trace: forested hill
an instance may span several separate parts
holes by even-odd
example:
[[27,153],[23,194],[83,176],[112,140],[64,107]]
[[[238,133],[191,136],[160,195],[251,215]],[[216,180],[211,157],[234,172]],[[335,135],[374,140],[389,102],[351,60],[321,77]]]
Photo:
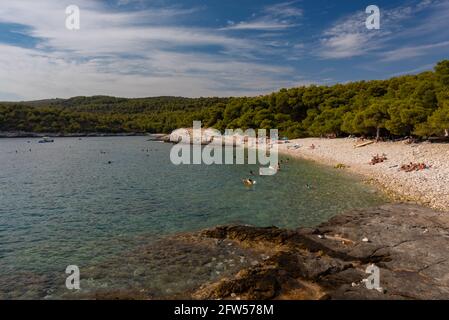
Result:
[[438,62],[433,71],[381,80],[364,81],[328,86],[313,86],[283,89],[278,92],[263,96],[239,98],[200,98],[162,97],[135,99],[130,99],[101,96],[46,100],[18,103],[0,103],[0,131],[10,131],[76,133],[167,132],[177,128],[191,126],[193,120],[202,120],[205,127],[214,127],[221,130],[228,128],[278,128],[281,134],[292,138],[296,137],[330,135],[341,136],[351,134],[361,135],[402,136],[414,135],[421,136],[444,135],[449,127],[449,60]]

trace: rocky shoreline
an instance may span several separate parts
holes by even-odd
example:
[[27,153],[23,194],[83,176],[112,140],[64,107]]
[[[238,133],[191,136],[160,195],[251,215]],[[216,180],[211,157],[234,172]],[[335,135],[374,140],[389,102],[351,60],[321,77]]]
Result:
[[[251,256],[260,256],[259,260],[231,275],[214,282],[207,283],[185,295],[192,299],[445,299],[449,299],[449,253],[446,249],[449,245],[449,217],[446,213],[419,206],[407,204],[391,204],[366,210],[356,210],[339,215],[313,229],[301,228],[294,230],[286,230],[273,227],[261,228],[246,226],[224,226],[206,230],[181,238],[188,242],[190,247],[212,245],[218,247],[238,249],[241,258],[245,251]],[[370,274],[366,273],[366,267],[372,264],[380,268],[380,290],[368,289],[363,282]]]
[[[354,173],[363,175],[367,181],[375,184],[383,189],[393,198],[400,201],[410,201],[439,210],[447,210],[449,206],[449,161],[447,161],[449,154],[449,143],[432,143],[428,142],[407,144],[403,142],[378,142],[359,148],[353,147],[361,142],[354,138],[328,139],[308,138],[291,140],[289,144],[279,144],[279,151],[285,154],[314,161],[333,166],[338,166]],[[406,172],[400,169],[402,165],[406,165],[410,163],[425,163],[429,168],[418,171]],[[373,165],[369,163],[374,155],[386,155],[386,161]],[[290,148],[296,144],[297,148]]]
[[[240,250],[240,258],[246,259],[244,251],[251,257],[260,256],[259,260],[231,275],[204,284],[186,295],[193,299],[441,299],[449,299],[449,254],[446,249],[449,244],[449,217],[446,211],[449,206],[449,165],[446,160],[449,153],[449,144],[439,143],[424,143],[384,142],[368,144],[359,148],[354,147],[361,142],[356,139],[327,139],[310,138],[293,140],[288,143],[278,145],[281,153],[347,169],[356,174],[361,174],[371,182],[381,187],[394,199],[408,202],[389,204],[376,208],[350,211],[339,215],[313,229],[284,230],[276,228],[258,228],[247,226],[224,226],[202,231],[188,238],[191,246],[208,244],[213,239],[216,247],[229,246]],[[381,289],[367,289],[365,280],[370,276],[365,270],[373,264],[379,268]],[[426,163],[429,168],[419,171],[403,172],[400,166],[411,163]],[[387,160],[373,165],[370,161],[374,155],[381,155]],[[424,206],[414,205],[409,202],[415,202]],[[227,257],[224,262],[235,259]]]
[[[138,289],[113,291],[105,289],[79,297],[85,299],[119,299],[266,300],[368,300],[449,299],[449,213],[416,205],[395,203],[369,209],[354,210],[340,214],[314,228],[300,228],[291,230],[268,227],[264,228],[238,225],[222,226],[196,232],[170,236],[138,250],[138,254],[126,258],[143,260],[142,272],[165,272],[170,279],[169,285],[184,288],[174,292],[165,285],[161,288],[153,285]],[[368,289],[365,280],[372,275],[367,272],[367,266],[379,268],[379,288]],[[123,281],[128,282],[128,272],[123,274]],[[94,279],[98,274],[91,274]]]
[[[311,138],[294,140],[278,146],[281,153],[347,169],[354,173],[360,174],[386,191],[394,198],[409,203],[396,203],[370,209],[356,210],[338,215],[314,229],[304,228],[293,230],[284,230],[276,228],[259,228],[247,226],[228,226],[218,227],[190,235],[189,240],[190,246],[203,245],[215,239],[215,246],[229,246],[240,250],[241,258],[246,259],[244,251],[251,257],[260,256],[251,265],[218,280],[209,282],[187,294],[190,299],[413,299],[449,299],[449,253],[446,249],[449,244],[449,217],[446,211],[449,206],[449,165],[446,160],[449,153],[449,144],[435,143],[423,143],[383,142],[369,144],[360,148],[354,148],[361,142],[354,139],[324,139]],[[365,270],[374,264],[379,269],[381,290],[368,289],[364,280],[371,276]],[[401,166],[412,162],[426,163],[430,168],[420,171],[406,172],[399,170]],[[386,161],[371,166],[370,161],[374,155],[385,155]],[[425,206],[414,205],[409,202],[414,202]],[[228,257],[224,262],[234,260]]]
[[[202,279],[201,283],[193,286],[187,280],[183,292],[170,293],[164,289],[146,288],[136,291],[114,291],[92,292],[81,298],[108,299],[227,299],[231,300],[258,299],[312,300],[333,299],[449,299],[449,227],[449,214],[444,209],[448,207],[447,179],[448,167],[444,159],[449,153],[449,144],[418,144],[406,145],[400,142],[385,142],[354,149],[355,139],[321,139],[311,138],[294,140],[287,144],[280,144],[280,152],[334,166],[338,164],[357,174],[361,174],[406,200],[414,200],[427,206],[404,203],[393,203],[370,209],[362,209],[341,213],[315,228],[281,229],[274,227],[262,228],[250,226],[221,226],[192,233],[180,234],[165,238],[139,251],[136,256],[148,265],[143,269],[153,270],[154,266],[168,273],[175,284],[185,281],[185,277]],[[399,171],[397,166],[406,161],[425,161],[433,166],[428,170],[408,173]],[[374,265],[379,268],[381,289],[368,289],[364,280],[368,278],[367,267]],[[374,165],[369,164],[372,154],[387,154],[388,161]],[[295,149],[287,148],[296,144],[300,146]],[[126,272],[123,279],[128,281]],[[162,139],[162,134],[154,139]]]

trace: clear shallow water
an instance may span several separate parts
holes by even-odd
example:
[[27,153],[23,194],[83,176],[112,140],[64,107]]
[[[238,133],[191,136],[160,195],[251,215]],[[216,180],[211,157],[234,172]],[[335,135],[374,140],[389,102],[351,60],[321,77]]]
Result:
[[[102,280],[121,272],[122,286],[126,284],[127,273],[137,270],[132,267],[122,268],[134,259],[119,259],[141,245],[153,242],[162,237],[184,231],[192,231],[223,224],[233,223],[294,228],[301,226],[313,226],[344,210],[371,206],[386,202],[382,195],[344,172],[305,161],[290,159],[276,176],[256,177],[257,183],[253,189],[242,186],[241,178],[248,177],[249,170],[258,171],[258,166],[242,165],[189,165],[175,166],[170,163],[169,156],[171,145],[147,141],[147,137],[114,137],[110,138],[59,138],[52,144],[38,144],[36,139],[0,139],[0,298],[34,298],[57,297],[54,286],[64,287],[65,266],[72,265],[93,269],[108,266],[101,275]],[[153,281],[161,283],[168,278],[161,261],[156,272],[144,280],[147,286]],[[137,286],[141,283],[130,275],[130,282]],[[143,262],[138,259],[140,267],[145,268]]]

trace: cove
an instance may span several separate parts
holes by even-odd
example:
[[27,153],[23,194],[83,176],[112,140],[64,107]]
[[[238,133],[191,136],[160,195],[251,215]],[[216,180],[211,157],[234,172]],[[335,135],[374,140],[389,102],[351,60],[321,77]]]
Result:
[[[129,282],[142,272],[139,267],[132,265],[123,273],[126,260],[116,259],[158,239],[178,233],[195,231],[220,225],[238,224],[262,227],[273,226],[284,228],[312,227],[346,210],[369,207],[385,203],[387,199],[373,187],[365,185],[359,178],[337,170],[306,161],[283,158],[282,168],[275,176],[254,176],[257,183],[253,188],[246,188],[240,179],[250,177],[250,171],[258,172],[258,165],[173,165],[169,159],[171,145],[149,141],[144,137],[93,137],[80,140],[76,138],[57,138],[53,144],[38,144],[37,139],[0,139],[1,182],[4,187],[0,193],[0,237],[2,241],[0,256],[0,296],[30,298],[54,297],[52,289],[65,283],[65,268],[69,265],[76,265],[80,267],[82,289],[84,272],[93,270],[92,287],[113,283],[116,274],[129,274]],[[160,288],[167,287],[163,262],[158,272],[147,279],[141,276],[139,281],[160,281]],[[96,269],[97,264],[114,260],[106,268]],[[100,275],[104,282],[95,282]]]

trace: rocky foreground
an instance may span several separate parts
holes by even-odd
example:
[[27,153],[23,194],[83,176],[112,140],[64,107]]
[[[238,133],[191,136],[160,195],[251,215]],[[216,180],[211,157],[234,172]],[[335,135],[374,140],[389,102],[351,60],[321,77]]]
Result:
[[[258,256],[259,260],[235,273],[213,282],[207,283],[187,294],[192,299],[449,299],[449,214],[418,206],[402,204],[391,204],[368,210],[354,211],[339,215],[314,229],[302,228],[295,230],[286,230],[275,228],[261,228],[246,226],[224,226],[203,231],[182,239],[190,243],[191,248],[204,245],[238,250],[241,259],[245,259],[245,255],[253,257]],[[374,264],[380,268],[380,284],[382,290],[368,290],[363,281],[370,275],[365,272],[368,265]]]
[[[262,228],[247,226],[222,226],[193,233],[185,233],[162,239],[119,258],[116,262],[126,268],[115,272],[114,283],[106,287],[103,277],[108,277],[111,260],[84,272],[84,278],[89,280],[82,283],[84,292],[77,296],[69,296],[65,298],[98,299],[227,299],[231,300],[258,299],[286,299],[291,300],[314,299],[449,299],[449,214],[444,212],[410,204],[388,204],[377,208],[356,210],[338,215],[315,228],[301,228],[294,230],[279,229],[274,227]],[[368,289],[364,280],[371,276],[365,269],[373,264],[379,268],[380,290]],[[103,284],[101,291],[96,284],[89,291],[90,281]],[[135,278],[130,285],[129,273],[134,274]]]

